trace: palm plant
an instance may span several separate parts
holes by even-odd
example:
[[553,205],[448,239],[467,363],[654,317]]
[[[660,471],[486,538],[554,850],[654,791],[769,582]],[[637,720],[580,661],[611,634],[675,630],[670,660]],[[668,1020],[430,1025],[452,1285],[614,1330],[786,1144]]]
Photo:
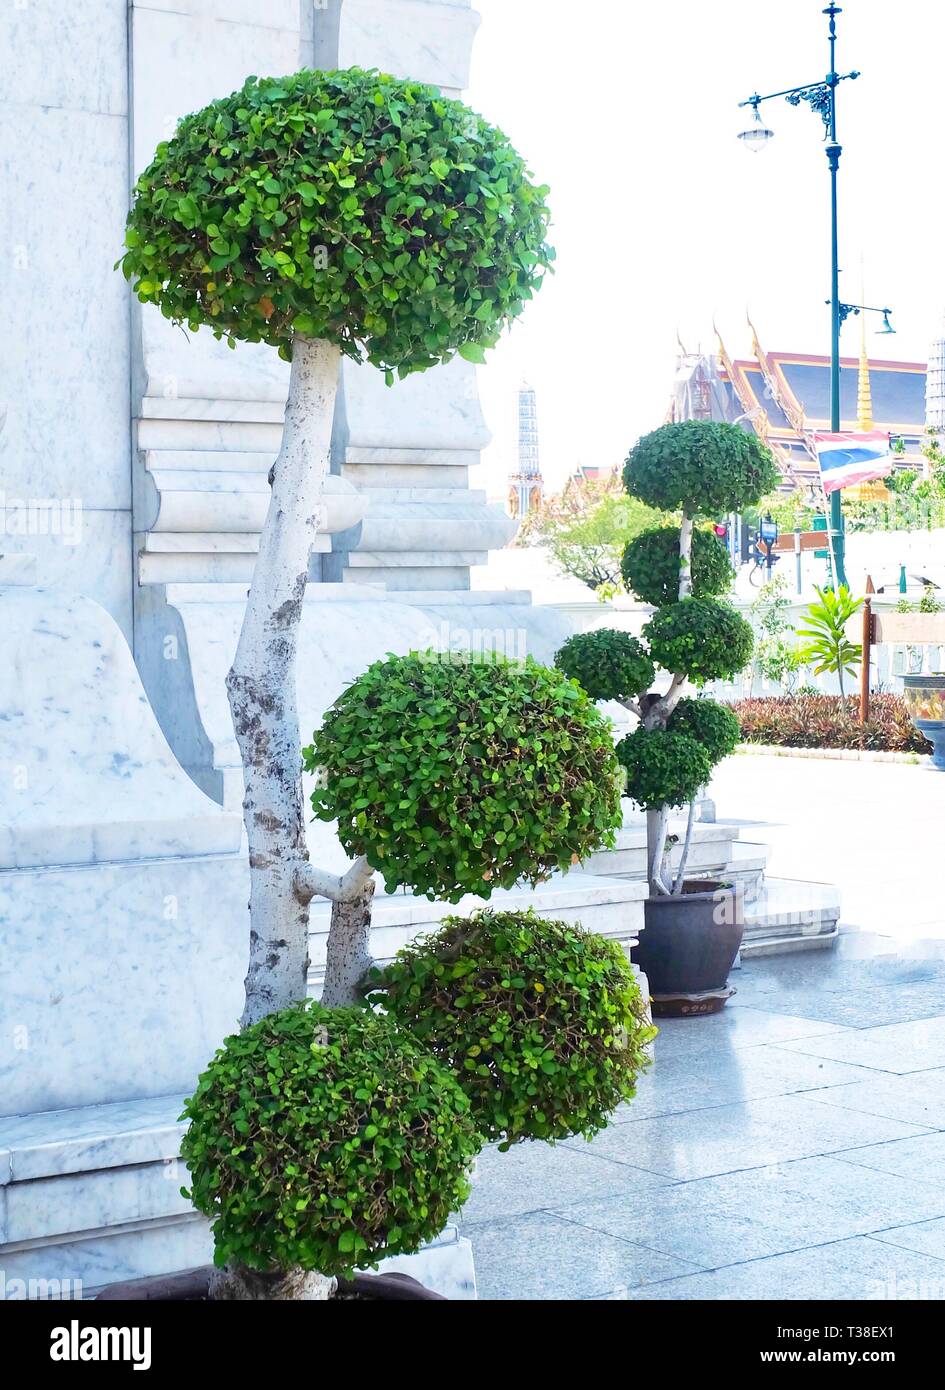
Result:
[[804,616],[807,626],[798,629],[798,636],[808,639],[800,653],[802,660],[812,665],[816,674],[837,673],[841,697],[845,695],[843,678],[845,673],[854,674],[862,658],[862,645],[848,639],[846,628],[849,621],[862,607],[863,599],[853,599],[847,586],[841,584],[836,591],[814,587],[818,598],[809,605]]

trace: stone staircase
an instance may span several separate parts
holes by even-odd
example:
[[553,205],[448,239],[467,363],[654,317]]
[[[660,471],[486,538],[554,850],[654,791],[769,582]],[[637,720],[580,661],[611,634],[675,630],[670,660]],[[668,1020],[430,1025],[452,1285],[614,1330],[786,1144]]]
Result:
[[[832,947],[839,935],[840,893],[834,885],[769,877],[766,873],[767,849],[765,845],[740,839],[740,828],[721,822],[695,823],[688,867],[693,877],[715,878],[742,883],[745,896],[745,932],[741,954],[742,958]],[[627,813],[614,850],[596,853],[585,868],[591,873],[643,883],[646,876],[646,819],[633,807]],[[686,821],[672,820],[669,832],[678,839],[670,855],[671,866],[678,867]]]

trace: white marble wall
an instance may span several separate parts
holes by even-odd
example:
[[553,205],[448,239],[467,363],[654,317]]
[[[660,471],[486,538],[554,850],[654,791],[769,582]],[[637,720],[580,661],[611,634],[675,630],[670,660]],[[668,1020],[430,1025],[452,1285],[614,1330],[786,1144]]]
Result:
[[205,796],[178,765],[158,727],[124,638],[109,615],[92,601],[26,585],[3,585],[0,573],[0,625],[5,656],[0,666],[0,1115],[145,1096],[185,1088],[238,1015],[248,932],[248,873],[241,852],[241,818]]
[[[131,564],[128,293],[112,266],[120,252],[128,189],[127,0],[87,0],[79,7],[54,0],[9,1],[0,8],[0,170],[4,192],[0,204],[0,301],[4,306],[4,330],[0,344],[0,502],[0,550],[36,552],[44,580],[98,598],[131,635]],[[24,502],[80,503],[78,537],[56,526],[48,508],[35,509],[23,530]]]

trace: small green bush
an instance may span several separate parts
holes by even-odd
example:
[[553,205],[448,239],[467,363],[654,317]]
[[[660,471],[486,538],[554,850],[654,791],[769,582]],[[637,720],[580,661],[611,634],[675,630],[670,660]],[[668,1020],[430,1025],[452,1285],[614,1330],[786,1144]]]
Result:
[[477,362],[532,295],[554,255],[545,242],[549,218],[545,188],[532,185],[523,161],[503,133],[459,102],[417,82],[356,68],[332,72],[305,70],[286,77],[250,77],[240,90],[183,119],[136,182],[121,265],[141,302],[159,305],[166,317],[195,329],[205,323],[221,338],[268,342],[288,358],[294,333],[335,342],[346,355],[405,375],[459,354]]
[[706,748],[690,734],[659,729],[649,730],[638,727],[617,744],[617,756],[626,773],[626,794],[645,810],[657,810],[664,806],[677,807],[687,805],[711,777],[712,761]]
[[303,757],[306,770],[322,773],[311,801],[319,819],[338,821],[339,840],[350,856],[364,855],[383,876],[389,892],[403,885],[428,897],[457,902],[469,891],[485,897],[522,879],[533,884],[610,843],[621,822],[619,776],[609,723],[586,693],[556,669],[457,652],[396,655],[375,663],[339,696]]
[[555,657],[555,665],[572,679],[577,681],[593,700],[631,700],[650,687],[655,677],[655,666],[638,640],[619,630],[604,629],[577,634],[567,639]]
[[644,633],[652,658],[666,670],[683,675],[700,684],[713,680],[730,679],[748,665],[753,647],[753,634],[750,624],[726,604],[707,599],[687,598],[659,610],[647,623]]
[[663,426],[643,437],[629,454],[624,470],[625,490],[651,507],[666,511],[684,511],[690,516],[719,517],[755,504],[781,481],[770,450],[754,434],[723,422],[688,420]]
[[451,1068],[470,1099],[477,1124],[489,1140],[503,1139],[503,1147],[523,1139],[556,1140],[579,1134],[589,1138],[602,1128],[619,1103],[634,1097],[637,1077],[649,1061],[643,1048],[654,1035],[628,959],[617,944],[569,923],[542,920],[532,912],[505,913],[486,910],[468,918],[448,918],[436,934],[403,948],[389,967],[375,974],[372,993],[442,1064]]
[[704,747],[713,766],[732,753],[742,738],[739,720],[728,706],[706,698],[683,698],[677,705],[668,722],[667,729],[671,732],[687,734]]
[[[622,575],[627,588],[633,591],[642,602],[658,607],[676,602],[678,598],[680,570],[680,531],[678,526],[668,526],[649,530],[632,540],[625,549],[622,565]],[[712,531],[696,526],[693,531],[691,557],[692,597],[712,598],[727,593],[735,578],[725,545]]]
[[271,1015],[226,1041],[202,1076],[181,1117],[191,1120],[181,1150],[190,1170],[190,1199],[213,1223],[216,1263],[235,1261],[256,1269],[299,1267],[331,1275],[376,1263],[380,1256],[413,1252],[436,1235],[469,1194],[467,1172],[481,1145],[466,1096],[450,1074],[392,1021],[357,1008],[329,1010],[310,1002]]

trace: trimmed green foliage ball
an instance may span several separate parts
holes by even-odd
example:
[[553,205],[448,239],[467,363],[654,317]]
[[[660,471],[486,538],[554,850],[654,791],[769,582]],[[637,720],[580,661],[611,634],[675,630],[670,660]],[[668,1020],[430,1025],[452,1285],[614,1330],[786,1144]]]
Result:
[[638,640],[619,630],[603,629],[596,631],[576,634],[567,639],[555,657],[555,665],[572,679],[577,681],[593,700],[631,700],[650,687],[655,677],[655,666]]
[[687,805],[708,781],[712,770],[712,762],[706,748],[689,734],[658,729],[649,730],[639,727],[621,740],[617,747],[617,755],[626,772],[626,795],[646,810],[657,810],[664,806],[677,807]]
[[630,453],[623,472],[626,491],[653,508],[669,511],[683,510],[687,515],[719,516],[755,505],[766,493],[775,489],[780,478],[770,450],[753,434],[729,423],[690,420],[665,425],[643,437]]
[[667,727],[669,731],[688,734],[704,747],[713,765],[733,753],[741,739],[740,722],[730,708],[718,702],[705,698],[684,698],[678,703],[669,720]]
[[[678,526],[666,526],[643,532],[626,546],[621,567],[624,582],[643,602],[658,607],[678,601],[680,569],[680,530]],[[727,593],[734,580],[734,574],[725,545],[712,531],[697,527],[692,532],[691,564],[692,594],[696,597],[713,597]]]
[[454,1074],[470,1099],[475,1120],[487,1140],[503,1139],[503,1147],[523,1139],[556,1140],[579,1134],[588,1138],[601,1129],[620,1102],[633,1098],[637,1077],[649,1062],[644,1047],[656,1032],[648,1022],[636,979],[619,944],[567,923],[543,920],[532,912],[503,913],[487,910],[468,918],[448,918],[436,933],[401,950],[389,966],[375,974],[371,994]]
[[753,633],[750,624],[726,604],[709,599],[688,598],[659,610],[647,623],[644,633],[652,658],[666,670],[683,675],[700,684],[708,681],[729,679],[745,668],[750,658],[753,646]]
[[121,265],[141,302],[157,304],[167,317],[192,329],[208,324],[218,337],[271,343],[289,358],[293,333],[331,341],[349,356],[404,375],[449,359],[456,351],[476,362],[524,307],[554,256],[545,240],[549,219],[545,188],[533,186],[524,163],[504,134],[460,103],[421,83],[354,68],[335,72],[304,71],[282,78],[249,78],[240,90],[183,119],[136,183]]
[[375,1263],[381,1256],[414,1252],[440,1232],[449,1217],[469,1196],[468,1170],[481,1145],[466,1096],[451,1075],[392,1020],[356,1008],[327,1010],[311,1001],[271,1015],[225,1041],[202,1076],[183,1113],[191,1122],[181,1148],[190,1171],[190,1198],[197,1209],[212,1220],[217,1264],[233,1260],[255,1269],[299,1267],[331,1275]]
[[339,840],[351,856],[363,855],[383,875],[388,892],[402,886],[430,898],[458,902],[466,892],[484,896],[522,880],[534,884],[611,843],[621,822],[619,778],[609,723],[586,693],[557,670],[489,655],[431,651],[377,661],[336,700],[302,759],[307,770],[321,774],[311,800],[318,819],[337,820]]

